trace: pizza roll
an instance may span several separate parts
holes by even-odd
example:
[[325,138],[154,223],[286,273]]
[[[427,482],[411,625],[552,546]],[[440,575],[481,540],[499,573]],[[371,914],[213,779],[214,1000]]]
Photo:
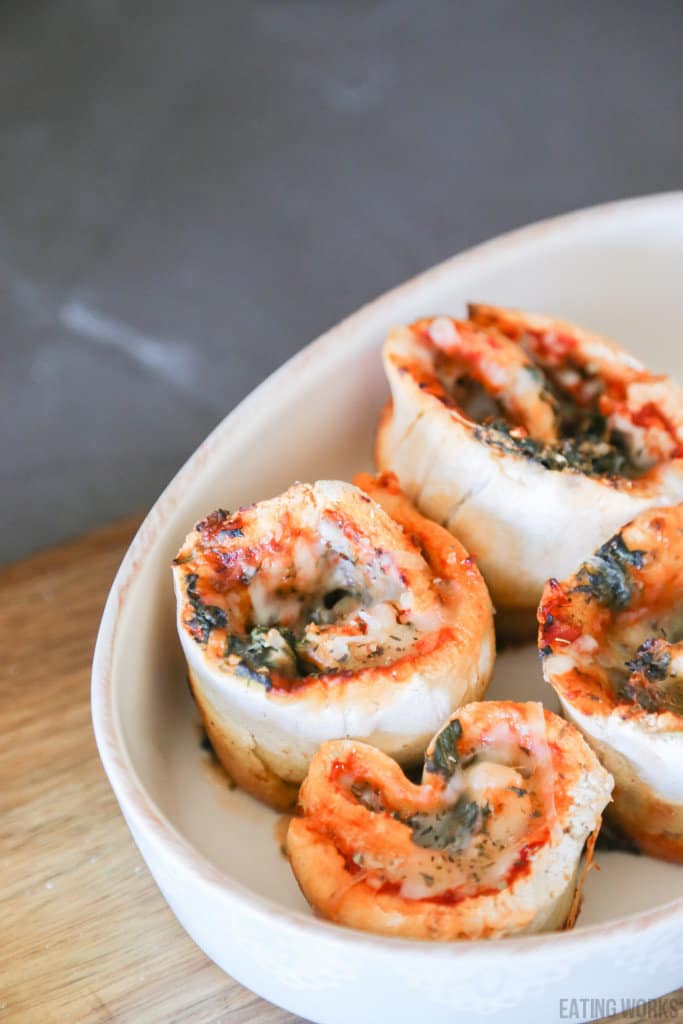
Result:
[[683,861],[683,504],[643,512],[601,547],[575,574],[562,582],[548,581],[539,610],[539,641],[545,678],[558,694],[565,715],[577,725],[615,779],[614,801],[607,814],[611,823],[645,853],[673,861]]
[[395,329],[384,344],[383,357],[393,399],[381,418],[375,454],[380,468],[396,472],[403,490],[421,511],[454,532],[477,558],[506,633],[529,632],[546,578],[566,575],[620,525],[645,508],[683,500],[683,392],[666,377],[655,376],[613,342],[575,326],[535,315],[472,304],[468,321],[443,316]]
[[578,913],[581,881],[580,860],[587,843],[587,864],[613,781],[577,731],[538,703],[488,702],[472,703],[457,711],[429,744],[420,786],[410,781],[392,758],[368,745],[347,740],[326,742],[315,756],[299,795],[300,816],[291,819],[286,842],[291,865],[305,897],[324,917],[355,928],[414,938],[443,940],[491,938],[572,926]]
[[448,531],[420,516],[399,490],[394,478],[361,477],[358,486],[342,482],[296,483],[282,495],[229,513],[220,509],[196,525],[186,539],[173,565],[180,637],[188,665],[190,685],[215,752],[230,776],[243,788],[276,808],[292,806],[313,754],[323,739],[355,737],[375,744],[405,765],[420,759],[436,727],[461,704],[484,694],[495,658],[491,600],[474,561]]

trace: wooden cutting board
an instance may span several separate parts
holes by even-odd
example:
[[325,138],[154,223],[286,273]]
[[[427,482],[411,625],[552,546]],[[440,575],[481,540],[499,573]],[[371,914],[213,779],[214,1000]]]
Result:
[[[90,664],[97,627],[109,584],[139,521],[132,519],[103,528],[77,541],[0,570],[0,635],[2,639],[0,722],[0,792],[3,859],[0,868],[0,915],[2,942],[0,961],[0,1020],[33,1024],[279,1024],[300,1020],[251,994],[213,965],[185,934],[165,904],[132,841],[100,765],[91,728],[89,705]],[[676,1019],[672,996],[647,1008],[642,1016],[619,1017],[612,1020]],[[679,990],[678,1011],[683,1021],[683,989]],[[568,997],[590,997],[590,993],[568,993]]]

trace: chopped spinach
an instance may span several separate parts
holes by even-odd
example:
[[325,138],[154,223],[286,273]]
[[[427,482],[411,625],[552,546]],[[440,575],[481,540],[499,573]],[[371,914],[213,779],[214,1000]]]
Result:
[[622,535],[618,533],[600,547],[592,559],[581,567],[578,574],[579,583],[573,590],[590,594],[606,607],[615,610],[621,610],[628,607],[633,593],[633,582],[631,567],[642,568],[644,563],[644,551],[632,550],[626,546]]
[[631,674],[618,688],[619,696],[637,705],[648,713],[669,712],[683,715],[683,687],[675,676],[669,676],[671,665],[671,654],[666,640],[660,637],[654,637],[645,641],[637,650],[635,658],[626,662],[626,668]]
[[484,443],[506,453],[518,455],[535,462],[549,470],[561,472],[567,470],[573,470],[591,476],[633,476],[633,470],[624,440],[616,431],[608,434],[602,418],[592,414],[584,420],[573,426],[571,435],[554,442],[542,442],[528,436],[518,436],[516,428],[503,419],[494,419],[475,427],[475,437]]
[[216,628],[224,628],[227,623],[226,613],[219,606],[205,604],[195,588],[199,577],[196,573],[186,574],[186,593],[192,607],[194,614],[187,624],[192,632],[195,640],[200,643],[206,643],[212,630]]
[[454,806],[438,812],[418,812],[410,817],[406,822],[412,830],[412,842],[421,847],[458,852],[466,846],[482,820],[482,807],[462,793]]
[[671,661],[671,655],[667,641],[660,637],[652,637],[647,640],[637,649],[635,658],[626,662],[626,667],[632,673],[641,673],[651,681],[662,681],[667,677]]
[[226,641],[225,657],[236,656],[239,660],[236,671],[270,687],[269,673],[272,669],[284,676],[292,677],[300,669],[296,652],[296,641],[292,632],[284,627],[266,626],[256,626],[251,630],[248,639],[231,634]]
[[658,698],[646,681],[641,678],[630,677],[621,687],[619,691],[619,696],[632,703],[636,704],[647,712],[654,713],[661,709]]
[[672,681],[661,682],[649,680],[643,676],[633,675],[622,686],[619,692],[620,696],[639,706],[648,713],[669,712],[678,715],[683,715],[683,688]]
[[432,754],[425,762],[425,767],[428,772],[441,774],[444,778],[449,779],[459,767],[460,762],[456,744],[462,735],[462,726],[457,718],[449,722],[436,738]]

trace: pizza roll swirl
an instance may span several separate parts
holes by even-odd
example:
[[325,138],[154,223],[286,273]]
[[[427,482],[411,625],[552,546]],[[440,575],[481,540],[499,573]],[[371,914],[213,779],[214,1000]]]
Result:
[[192,529],[173,564],[179,633],[188,666],[190,685],[215,753],[233,779],[252,794],[280,809],[292,806],[313,754],[322,740],[346,736],[368,740],[404,764],[419,761],[434,730],[458,705],[484,694],[495,656],[491,600],[474,561],[452,535],[416,512],[391,478],[358,477],[358,487],[340,481],[295,484],[281,496],[240,509],[234,515],[219,509]]
[[423,319],[390,332],[382,354],[393,398],[381,419],[375,452],[379,468],[396,472],[403,490],[421,511],[454,532],[477,557],[506,631],[533,628],[533,616],[546,578],[566,575],[620,525],[645,508],[683,500],[683,393],[670,379],[652,374],[613,342],[574,326],[537,315],[472,304],[468,321],[442,317]]
[[386,934],[438,940],[491,938],[572,926],[578,913],[581,883],[580,860],[585,846],[588,862],[613,781],[574,727],[534,703],[476,702],[457,710],[428,747],[421,785],[411,783],[393,759],[368,745],[347,740],[326,742],[315,756],[299,795],[300,816],[291,820],[286,845],[294,873],[306,898],[325,917],[348,926]]
[[558,693],[565,715],[578,726],[615,779],[615,796],[607,816],[616,828],[646,853],[674,861],[683,861],[683,504],[643,512],[614,536],[565,581],[549,580],[539,608],[539,641],[545,678]]

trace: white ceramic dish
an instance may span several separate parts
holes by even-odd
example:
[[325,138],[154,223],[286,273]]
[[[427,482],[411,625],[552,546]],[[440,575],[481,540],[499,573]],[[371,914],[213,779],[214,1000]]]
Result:
[[[379,344],[390,326],[438,311],[460,313],[468,299],[525,307],[570,319],[615,336],[652,366],[683,378],[683,287],[683,192],[618,203],[565,216],[515,232],[449,260],[373,302],[300,353],[262,385],[221,423],[174,479],[145,520],[116,577],[102,618],[93,667],[93,718],[100,755],[130,829],[158,885],[185,929],[218,965],[265,998],[321,1024],[457,1019],[516,1022],[559,1019],[561,998],[592,999],[598,1015],[602,999],[644,999],[675,989],[683,980],[683,867],[620,853],[600,853],[601,871],[589,874],[584,909],[575,932],[490,942],[433,944],[383,938],[341,928],[314,918],[301,896],[276,840],[277,815],[219,781],[199,746],[196,714],[184,682],[184,666],[176,636],[170,561],[192,521],[216,506],[232,507],[279,492],[295,479],[346,477],[369,465],[375,419],[387,392],[379,360]],[[554,708],[532,648],[507,651],[500,658],[489,696],[540,697]]]

